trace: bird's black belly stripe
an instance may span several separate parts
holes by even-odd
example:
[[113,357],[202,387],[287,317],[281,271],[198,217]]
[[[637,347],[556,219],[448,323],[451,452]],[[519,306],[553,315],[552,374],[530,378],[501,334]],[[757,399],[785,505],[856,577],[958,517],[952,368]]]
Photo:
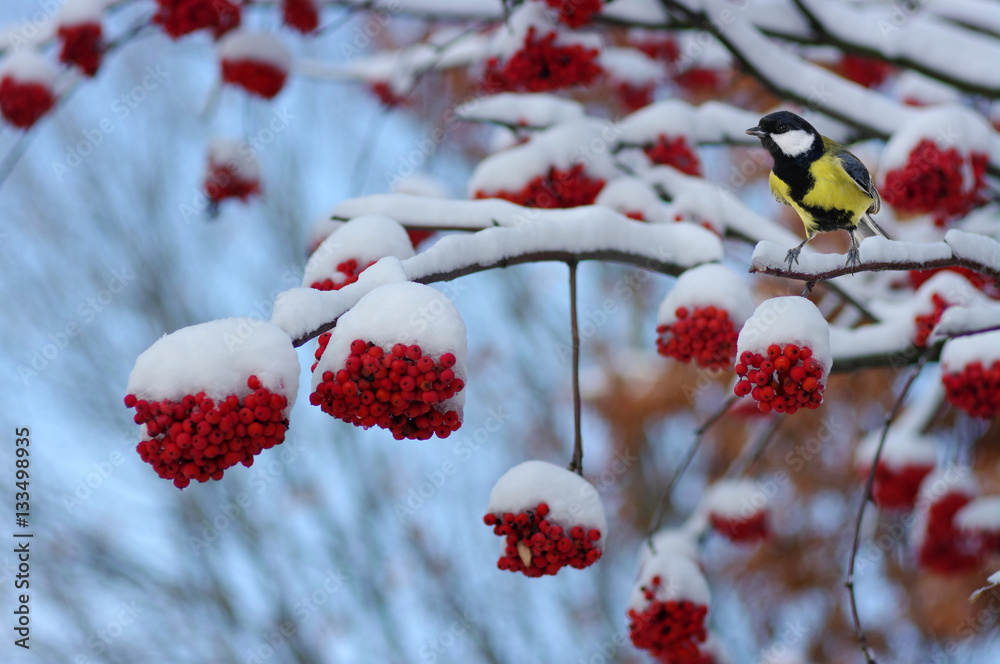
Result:
[[814,206],[804,205],[800,203],[800,207],[810,214],[817,226],[816,230],[819,232],[828,232],[840,229],[846,229],[850,230],[854,227],[853,220],[853,214],[849,211],[836,208],[827,209]]
[[775,160],[773,171],[776,176],[788,185],[790,198],[795,201],[801,201],[813,187],[816,181],[809,169],[809,162],[798,163],[794,160],[787,159]]

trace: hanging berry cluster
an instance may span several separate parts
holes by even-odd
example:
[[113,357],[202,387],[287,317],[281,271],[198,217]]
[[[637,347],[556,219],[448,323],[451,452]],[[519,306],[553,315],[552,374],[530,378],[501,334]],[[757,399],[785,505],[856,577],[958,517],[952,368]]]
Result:
[[375,425],[391,431],[397,440],[408,439],[426,440],[435,435],[444,439],[461,426],[459,414],[453,410],[442,412],[437,406],[464,389],[464,381],[457,377],[453,369],[457,360],[452,353],[445,353],[437,360],[423,353],[418,345],[395,344],[388,354],[378,345],[358,339],[351,343],[350,352],[342,370],[324,372],[315,390],[310,396],[310,403],[317,405],[329,415],[366,429]]
[[200,482],[222,479],[224,470],[240,463],[249,467],[258,453],[283,442],[288,425],[286,409],[288,402],[286,397],[263,386],[257,376],[250,376],[246,384],[253,392],[242,398],[231,395],[217,402],[200,392],[195,395],[187,395],[177,402],[166,399],[155,401],[140,400],[133,394],[126,395],[124,402],[127,408],[136,408],[134,422],[144,426],[149,438],[140,442],[136,448],[142,460],[152,465],[160,477],[172,480],[176,487],[183,489],[194,479]]
[[374,265],[374,261],[359,270],[358,261],[352,258],[337,264],[336,271],[344,275],[344,279],[335,281],[331,278],[315,281],[311,284],[311,288],[324,291],[338,290],[348,285],[356,282],[363,271],[372,265]]
[[77,67],[87,76],[94,76],[99,68],[103,54],[102,33],[102,27],[99,21],[88,21],[66,25],[60,25],[57,35],[61,44],[59,57],[60,61],[68,65]]
[[[881,458],[876,466],[872,489],[872,501],[879,508],[885,510],[902,510],[907,511],[913,508],[921,483],[934,468],[934,464],[914,463],[906,464],[898,467]],[[864,468],[863,473],[867,474],[869,468]]]
[[768,512],[760,509],[745,516],[734,516],[713,512],[709,516],[709,521],[713,530],[733,542],[742,543],[752,542],[767,539],[770,533]]
[[568,208],[593,204],[606,182],[602,179],[593,179],[586,172],[583,164],[575,164],[566,171],[552,166],[545,176],[536,176],[521,189],[517,191],[500,190],[495,192],[476,191],[475,198],[500,198],[522,206],[547,209],[560,208]]
[[882,60],[849,54],[845,54],[841,59],[838,69],[840,74],[845,78],[868,88],[878,87],[888,78],[892,71],[892,65]]
[[971,501],[972,497],[965,492],[952,490],[934,500],[928,508],[920,545],[918,552],[918,562],[925,569],[940,574],[959,573],[973,569],[979,564],[979,558],[967,538],[963,536],[954,523],[954,518],[957,512]]
[[735,355],[738,333],[725,309],[709,305],[703,307],[696,307],[690,312],[687,307],[678,307],[675,311],[676,321],[670,325],[662,324],[657,327],[657,349],[659,354],[686,362],[695,361],[699,366],[720,369],[730,366]]
[[55,98],[50,87],[44,83],[32,81],[20,81],[12,75],[4,75],[0,81],[0,111],[8,122],[18,128],[27,129],[31,127],[44,115],[52,109],[55,103]]
[[493,527],[493,533],[506,539],[506,549],[497,564],[499,569],[522,573],[529,577],[539,577],[545,575],[554,575],[565,566],[581,569],[589,566],[601,558],[602,552],[598,545],[602,535],[599,529],[575,525],[566,529],[548,520],[549,506],[543,502],[536,507],[519,513],[487,513],[484,517],[484,524]]
[[642,611],[630,607],[628,611],[630,638],[635,647],[648,651],[659,660],[673,664],[693,664],[704,661],[699,645],[707,640],[706,618],[709,607],[686,599],[657,599],[658,593],[664,590],[662,576],[654,575],[649,583],[639,588],[648,604]]
[[284,24],[304,34],[311,33],[317,29],[319,22],[319,11],[314,0],[283,0],[282,11],[283,20]]
[[[924,139],[913,149],[904,168],[889,171],[880,190],[885,201],[899,211],[915,213],[929,213],[935,215],[935,223],[942,225],[949,220],[963,215],[972,209],[984,203],[985,171],[988,159],[984,153],[971,152],[966,159],[954,146],[944,151],[932,140]],[[970,186],[962,180],[965,169],[971,169],[973,181]]]
[[597,49],[585,47],[579,44],[556,45],[557,33],[553,31],[538,40],[535,27],[531,26],[527,31],[522,48],[501,63],[498,57],[491,57],[486,64],[486,86],[493,92],[510,91],[543,92],[591,84],[603,71],[597,62],[599,53]]
[[975,417],[986,419],[996,417],[1000,412],[1000,359],[985,367],[981,361],[973,361],[958,371],[943,374],[942,379],[948,401],[965,412]]
[[570,27],[575,28],[581,27],[590,23],[594,14],[600,13],[604,0],[546,0],[546,4],[550,7],[558,10],[560,21]]
[[233,0],[157,0],[158,9],[153,18],[154,23],[161,25],[166,33],[174,39],[201,29],[211,29],[216,39],[240,25],[241,21],[241,6]]
[[661,133],[656,142],[643,148],[649,159],[656,164],[669,165],[689,175],[696,176],[701,176],[700,160],[697,155],[689,146],[684,136],[677,136],[672,139]]
[[947,301],[938,293],[932,293],[932,302],[933,310],[929,313],[915,316],[915,322],[916,326],[915,331],[914,345],[918,348],[925,348],[931,333],[940,320],[943,313],[951,304]]
[[779,344],[772,344],[768,347],[766,356],[748,351],[743,352],[736,367],[736,373],[739,379],[734,388],[735,395],[742,397],[750,394],[762,412],[794,413],[800,408],[816,409],[822,402],[823,382],[823,367],[813,356],[811,348],[789,343],[782,348]]

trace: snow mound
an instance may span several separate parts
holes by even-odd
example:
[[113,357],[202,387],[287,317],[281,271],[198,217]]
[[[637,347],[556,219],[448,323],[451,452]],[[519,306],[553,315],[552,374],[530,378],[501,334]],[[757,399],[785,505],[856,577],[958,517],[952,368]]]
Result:
[[990,368],[995,361],[1000,360],[1000,330],[953,338],[946,343],[941,354],[941,365],[943,373],[959,373],[967,366],[977,361],[981,362],[984,368]]
[[574,472],[544,461],[531,460],[522,463],[510,469],[497,481],[490,495],[487,514],[518,513],[535,508],[541,503],[546,503],[550,509],[546,519],[566,529],[579,524],[586,529],[597,528],[602,535],[597,545],[603,550],[607,532],[607,523],[603,505],[598,493],[592,484]]
[[711,305],[726,310],[735,328],[743,325],[754,313],[754,304],[753,297],[748,285],[738,274],[719,264],[705,264],[690,269],[681,274],[677,281],[660,305],[657,322],[666,325],[673,325],[677,320],[676,311],[680,306],[690,309]]
[[351,220],[335,230],[323,241],[307,262],[304,272],[303,287],[328,278],[341,283],[346,280],[346,275],[337,271],[337,265],[349,259],[355,259],[361,269],[386,256],[393,256],[401,260],[414,256],[414,250],[405,229],[393,219],[380,215],[365,215]]
[[512,126],[522,126],[540,128],[583,119],[585,115],[584,107],[578,102],[546,93],[533,93],[529,94],[506,92],[487,97],[474,99],[461,105],[455,109],[456,116],[466,121],[494,122]]
[[38,83],[51,90],[54,86],[57,75],[56,71],[42,55],[33,49],[14,50],[0,62],[0,79],[8,77],[22,83]]
[[[707,582],[697,564],[686,556],[668,552],[663,552],[650,557],[643,566],[635,583],[628,607],[641,613],[654,601],[666,602],[687,600],[699,605],[707,606],[711,598]],[[654,576],[659,576],[662,583],[656,588],[653,600],[647,599],[641,587],[654,588],[653,580]]]
[[234,174],[245,180],[252,181],[260,180],[260,169],[253,152],[246,143],[224,138],[215,138],[210,141],[208,151],[209,166],[214,167],[227,166]]
[[813,352],[813,356],[822,366],[824,376],[828,376],[832,363],[832,355],[830,351],[830,328],[823,316],[812,302],[805,298],[796,296],[786,296],[769,299],[760,304],[741,330],[737,344],[737,358],[747,350],[767,356],[768,345],[775,344],[783,345],[791,343],[803,347],[809,347]]
[[263,386],[286,397],[290,410],[297,396],[300,369],[297,354],[288,335],[280,328],[262,320],[244,317],[217,320],[188,327],[163,336],[137,358],[128,381],[127,394],[133,394],[140,400],[159,401],[166,399],[177,402],[187,395],[202,392],[214,400],[221,400],[232,394],[241,398],[252,392],[247,385],[247,379],[255,374]]
[[218,41],[217,52],[220,60],[239,61],[247,60],[266,63],[286,72],[291,69],[292,61],[291,55],[284,43],[273,34],[252,32],[236,29],[229,32]]

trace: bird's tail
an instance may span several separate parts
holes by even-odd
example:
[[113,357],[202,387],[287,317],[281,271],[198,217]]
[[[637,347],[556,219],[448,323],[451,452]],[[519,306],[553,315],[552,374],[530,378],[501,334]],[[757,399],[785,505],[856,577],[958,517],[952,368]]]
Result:
[[891,240],[888,234],[874,221],[867,212],[862,215],[855,232],[858,242],[868,237],[876,236],[880,236]]

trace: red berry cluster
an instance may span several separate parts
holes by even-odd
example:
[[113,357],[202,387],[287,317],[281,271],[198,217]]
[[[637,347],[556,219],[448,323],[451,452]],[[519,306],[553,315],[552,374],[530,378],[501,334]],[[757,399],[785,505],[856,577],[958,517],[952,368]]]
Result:
[[145,426],[150,439],[139,442],[137,448],[142,460],[152,465],[160,477],[173,480],[174,485],[183,490],[193,479],[202,482],[222,479],[225,470],[239,463],[248,467],[252,465],[254,455],[283,442],[288,425],[285,410],[288,404],[286,397],[263,386],[257,376],[250,376],[246,384],[253,392],[242,398],[232,395],[216,403],[202,392],[185,396],[179,402],[138,400],[132,393],[124,398],[125,407],[136,409],[135,422]]
[[[462,424],[456,411],[441,412],[437,405],[453,396],[464,388],[464,381],[456,377],[453,368],[457,360],[452,353],[443,353],[437,362],[430,355],[424,355],[418,345],[395,344],[390,353],[370,342],[358,339],[351,342],[350,354],[343,369],[323,372],[321,381],[310,396],[310,403],[317,405],[329,415],[366,429],[375,425],[391,431],[397,440],[408,439],[425,440],[436,434],[440,438],[446,438]],[[317,349],[317,360],[326,345],[321,341],[322,349]]]
[[[933,469],[933,465],[908,464],[898,468],[890,466],[881,459],[876,467],[872,490],[872,499],[875,505],[884,510],[909,510],[913,508],[919,491],[920,486],[924,479]],[[863,471],[867,475],[867,468]]]
[[102,28],[99,22],[87,22],[72,25],[60,26],[58,32],[58,37],[61,42],[60,61],[68,65],[76,65],[86,76],[95,76],[101,62],[103,49],[102,40]]
[[204,184],[206,193],[210,201],[214,204],[228,198],[237,198],[245,202],[252,195],[260,193],[260,187],[258,181],[245,179],[234,169],[227,165],[219,165],[213,164]]
[[392,108],[402,106],[406,104],[407,98],[396,93],[392,86],[388,83],[384,81],[377,81],[369,84],[369,88],[373,94],[375,94],[384,106]]
[[996,417],[1000,412],[1000,360],[996,360],[990,368],[985,368],[981,362],[977,361],[970,363],[960,372],[943,374],[942,379],[948,401],[965,412],[975,417],[986,419]]
[[680,48],[676,40],[671,37],[663,37],[657,36],[657,38],[651,39],[645,39],[635,44],[636,48],[647,55],[651,58],[663,61],[669,64],[676,63],[680,58]]
[[414,229],[407,229],[407,233],[414,250],[423,242],[434,234],[434,231]]
[[783,347],[773,343],[768,347],[766,358],[760,354],[745,350],[735,368],[739,379],[734,388],[735,394],[740,397],[750,394],[762,412],[794,413],[800,408],[816,409],[821,403],[823,388],[823,368],[817,359],[813,357],[811,348],[788,344]]
[[770,533],[768,515],[766,511],[758,511],[744,518],[736,518],[715,513],[709,515],[710,524],[714,530],[733,542],[751,542],[766,539]]
[[357,260],[353,258],[340,263],[336,267],[336,271],[345,275],[345,279],[342,283],[337,283],[331,278],[313,282],[310,287],[314,289],[326,291],[337,290],[357,281],[361,272],[374,264],[374,261],[359,270]]
[[295,29],[304,34],[311,33],[317,29],[319,22],[319,12],[313,0],[283,0],[283,22],[290,27]]
[[242,87],[250,93],[266,99],[272,99],[282,90],[287,78],[287,73],[284,69],[263,61],[246,59],[236,60],[223,59],[221,64],[222,76],[223,81]]
[[700,92],[707,92],[714,91],[720,88],[722,83],[722,78],[719,72],[713,69],[695,67],[678,74],[674,78],[674,82],[680,87],[691,91]]
[[986,155],[982,153],[973,153],[968,157],[974,174],[974,184],[970,192],[963,183],[962,171],[965,159],[954,146],[943,152],[932,139],[924,139],[913,150],[907,163],[903,168],[888,172],[881,190],[883,198],[898,211],[935,214],[935,222],[941,225],[947,220],[964,214],[973,208],[984,203]]
[[559,16],[559,20],[570,27],[577,28],[590,23],[593,15],[601,11],[603,3],[603,0],[546,0],[547,5],[552,8],[558,10]]
[[937,293],[933,293],[932,297],[933,311],[927,314],[915,316],[916,327],[914,343],[917,348],[922,348],[926,347],[927,341],[934,328],[938,323],[945,309],[952,305]]
[[159,7],[153,19],[154,23],[161,25],[169,36],[175,39],[201,29],[211,29],[216,39],[241,24],[241,6],[235,0],[157,0]]
[[655,85],[652,82],[640,85],[635,85],[628,82],[619,82],[615,87],[615,92],[626,112],[630,113],[635,111],[648,105],[652,102]]
[[536,41],[535,27],[529,27],[522,49],[515,53],[501,66],[498,57],[492,57],[487,61],[486,86],[490,91],[516,91],[541,92],[557,90],[579,85],[587,85],[594,81],[603,71],[597,62],[598,49],[588,49],[578,44],[563,46],[554,45],[558,34],[550,32],[541,39]]
[[888,77],[892,71],[892,65],[882,60],[849,54],[845,54],[840,61],[839,73],[845,78],[866,87],[871,88],[881,85]]
[[912,270],[907,274],[911,288],[916,289],[936,274],[943,271],[951,271],[963,276],[977,289],[994,299],[1000,299],[1000,290],[993,280],[968,268],[955,266],[922,270]]
[[593,204],[605,184],[604,179],[592,179],[586,174],[583,164],[575,164],[567,172],[551,166],[547,175],[535,177],[519,191],[508,191],[504,190],[488,193],[481,190],[476,192],[475,198],[500,198],[527,207],[550,209],[555,208],[568,208]]
[[955,514],[972,500],[968,495],[958,492],[950,492],[935,501],[929,508],[925,533],[918,555],[919,564],[926,569],[940,574],[957,573],[971,570],[977,566],[979,561],[974,547],[955,526],[953,521]]
[[599,560],[603,552],[596,546],[602,536],[598,529],[587,529],[581,525],[576,525],[566,530],[545,518],[549,513],[549,506],[543,502],[536,507],[517,514],[510,513],[498,514],[487,513],[484,517],[484,524],[493,526],[494,534],[507,538],[505,553],[499,559],[497,565],[499,569],[522,573],[529,577],[539,577],[545,575],[554,575],[566,565],[581,570]]
[[700,366],[708,368],[725,368],[731,364],[736,352],[739,331],[734,326],[728,315],[727,310],[710,305],[704,307],[695,307],[691,312],[685,307],[679,307],[674,311],[677,319],[672,325],[659,325],[657,329],[658,337],[656,342],[659,354],[688,363],[693,359]]
[[331,337],[333,333],[328,332],[321,334],[318,338],[318,346],[314,354],[315,361],[312,365],[310,371],[314,372],[322,355],[325,351]]
[[661,601],[656,599],[656,592],[663,583],[659,575],[652,577],[650,586],[641,586],[644,596],[650,603],[641,613],[632,608],[628,610],[630,637],[635,647],[648,651],[660,660],[674,664],[693,664],[704,661],[699,645],[707,640],[705,621],[708,607],[686,600]]
[[9,76],[5,76],[0,83],[0,111],[9,123],[19,128],[28,129],[54,106],[56,100],[50,89],[41,83],[33,82],[20,82]]
[[689,175],[696,176],[701,176],[700,161],[697,155],[689,146],[684,136],[680,136],[670,139],[665,134],[660,134],[655,144],[644,146],[644,151],[651,161],[656,164],[669,165]]

